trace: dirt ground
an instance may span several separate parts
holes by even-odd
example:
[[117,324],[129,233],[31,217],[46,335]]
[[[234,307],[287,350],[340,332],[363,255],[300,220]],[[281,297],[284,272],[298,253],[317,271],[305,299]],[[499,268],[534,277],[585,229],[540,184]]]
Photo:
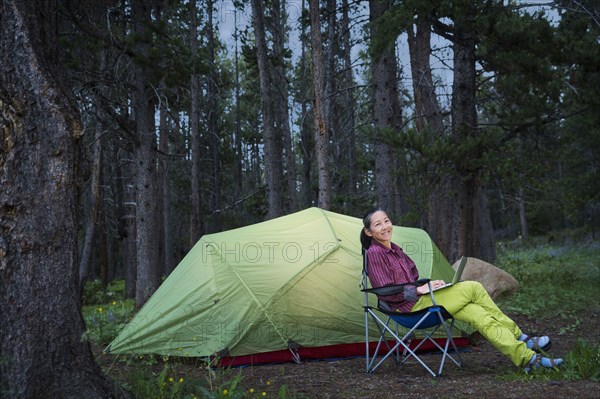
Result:
[[[412,359],[400,368],[390,361],[371,374],[365,373],[365,358],[359,358],[324,361],[314,361],[298,364],[283,364],[248,367],[241,369],[243,378],[236,391],[256,392],[250,397],[278,397],[278,390],[283,384],[295,398],[362,398],[367,399],[392,398],[600,398],[600,383],[588,380],[578,381],[535,379],[509,379],[507,375],[518,370],[513,364],[485,341],[478,340],[478,344],[462,352],[463,366],[459,368],[450,362],[446,364],[443,376],[433,378]],[[548,317],[539,324],[525,316],[510,315],[524,331],[534,335],[546,334],[551,336],[553,344],[549,353],[555,357],[563,356],[574,348],[576,340],[580,337],[596,344],[600,339],[600,320],[597,313],[591,316],[579,317],[572,321],[572,327],[560,332],[566,326]],[[105,370],[110,367],[109,375],[117,380],[128,370],[119,369],[126,366],[111,361],[110,356],[102,355],[99,360]],[[439,358],[439,354],[426,354],[425,359],[434,362]],[[184,374],[198,373],[198,367],[179,371]],[[240,371],[230,370],[235,373]]]
[[[244,369],[244,384],[259,386],[262,381],[269,380],[276,386],[284,384],[293,389],[299,397],[316,398],[400,398],[404,397],[441,398],[600,398],[600,383],[589,381],[503,381],[500,377],[518,369],[485,340],[478,340],[478,345],[470,348],[461,354],[463,365],[460,369],[452,363],[447,363],[444,369],[444,375],[434,379],[419,365],[414,361],[409,361],[400,368],[392,362],[388,362],[372,374],[365,373],[365,359],[361,358],[322,362],[256,367]],[[549,353],[559,357],[572,350],[578,337],[584,337],[591,342],[598,342],[600,338],[600,320],[597,314],[584,320],[575,330],[559,335],[562,326],[555,325],[552,320],[546,320],[542,329],[527,318],[511,315],[525,332],[548,334],[553,338],[553,345]],[[439,354],[424,355],[434,363]]]

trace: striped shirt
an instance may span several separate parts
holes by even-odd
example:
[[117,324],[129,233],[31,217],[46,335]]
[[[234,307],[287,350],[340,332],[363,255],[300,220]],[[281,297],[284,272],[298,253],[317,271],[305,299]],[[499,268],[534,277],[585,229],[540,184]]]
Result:
[[[418,280],[419,276],[416,266],[410,257],[404,253],[398,245],[391,243],[391,250],[375,240],[373,240],[367,251],[367,259],[368,263],[367,270],[371,285],[375,288],[388,285],[395,285],[408,283]],[[416,286],[410,285],[404,286],[404,292],[387,296],[380,296],[379,299],[389,305],[391,309],[400,312],[409,312],[417,300]]]

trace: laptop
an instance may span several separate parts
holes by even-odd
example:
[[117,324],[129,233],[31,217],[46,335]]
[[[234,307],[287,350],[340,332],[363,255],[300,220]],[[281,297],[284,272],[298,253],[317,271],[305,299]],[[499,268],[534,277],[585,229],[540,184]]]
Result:
[[455,284],[459,282],[468,259],[468,257],[462,256],[460,260],[459,266],[457,268],[454,277],[451,282],[439,287],[433,289],[432,291],[436,291],[440,289],[446,288]]

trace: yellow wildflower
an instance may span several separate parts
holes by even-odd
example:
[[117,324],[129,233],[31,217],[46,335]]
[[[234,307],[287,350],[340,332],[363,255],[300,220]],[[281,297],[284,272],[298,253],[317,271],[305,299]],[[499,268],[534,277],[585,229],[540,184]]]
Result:
[[228,395],[228,390],[226,389],[223,390],[223,395],[226,396]]
[[103,313],[103,311],[102,307],[98,307],[100,308],[97,308],[97,311],[101,313],[102,311]]
[[254,393],[255,389],[254,391],[254,388],[250,388],[249,391],[251,394]]
[[179,383],[183,383],[184,382],[184,378],[182,376],[179,380]]

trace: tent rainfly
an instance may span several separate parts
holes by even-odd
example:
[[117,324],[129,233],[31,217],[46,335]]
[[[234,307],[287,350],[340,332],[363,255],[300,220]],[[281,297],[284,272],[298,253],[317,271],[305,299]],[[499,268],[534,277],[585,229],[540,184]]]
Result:
[[[245,227],[203,236],[134,317],[105,350],[114,354],[155,354],[219,359],[221,366],[362,355],[365,349],[364,295],[361,290],[362,259],[359,235],[363,220],[315,208],[310,208],[296,213]],[[455,272],[424,230],[394,226],[394,240],[415,262],[422,278],[450,280]],[[465,334],[457,326],[455,336]]]

